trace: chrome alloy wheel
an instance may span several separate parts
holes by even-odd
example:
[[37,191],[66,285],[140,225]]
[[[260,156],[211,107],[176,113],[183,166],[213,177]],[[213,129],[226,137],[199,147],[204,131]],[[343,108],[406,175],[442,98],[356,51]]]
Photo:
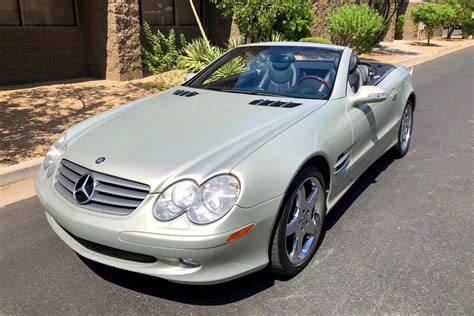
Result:
[[308,177],[299,187],[297,192],[291,204],[291,208],[288,217],[285,231],[286,241],[286,251],[289,261],[295,265],[303,263],[312,250],[316,245],[322,226],[322,212],[324,209],[324,194],[322,186],[319,180],[315,177]]
[[408,148],[410,143],[412,131],[413,115],[412,110],[413,112],[412,106],[408,104],[405,108],[404,112],[402,116],[400,132],[400,144],[401,150],[405,152]]

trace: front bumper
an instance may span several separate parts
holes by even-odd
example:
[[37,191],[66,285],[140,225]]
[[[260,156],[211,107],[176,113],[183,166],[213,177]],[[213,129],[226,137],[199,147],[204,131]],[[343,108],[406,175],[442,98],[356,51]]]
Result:
[[[201,284],[210,284],[224,282],[263,268],[268,264],[268,247],[273,226],[282,197],[275,198],[252,208],[241,208],[237,206],[222,219],[209,225],[194,225],[184,217],[165,223],[157,221],[152,214],[152,207],[157,195],[150,194],[137,209],[127,216],[110,215],[84,209],[68,201],[53,188],[54,180],[46,177],[41,168],[34,180],[39,199],[45,207],[47,220],[59,237],[76,252],[85,257],[97,262],[122,269],[159,277],[180,283]],[[158,260],[152,263],[145,263],[115,258],[87,248],[70,234],[85,240],[109,247],[154,257]],[[252,223],[256,224],[255,228],[242,237],[230,243],[225,243],[231,234]],[[178,258],[190,258],[199,263],[200,267],[192,267],[182,264]]]

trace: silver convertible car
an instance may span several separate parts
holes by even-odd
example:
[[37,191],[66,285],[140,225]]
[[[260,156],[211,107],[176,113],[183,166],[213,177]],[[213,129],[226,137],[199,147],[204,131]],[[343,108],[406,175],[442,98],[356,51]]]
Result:
[[384,153],[390,150],[396,157],[403,157],[409,149],[415,103],[415,96],[409,69],[400,66],[362,61],[347,47],[306,43],[260,43],[241,46],[228,52],[178,87],[118,107],[84,121],[70,128],[52,145],[35,179],[38,196],[45,207],[47,220],[60,238],[80,255],[103,264],[181,283],[206,284],[223,282],[266,267],[279,274],[293,275],[299,272],[311,261],[321,237],[325,216],[363,172]]

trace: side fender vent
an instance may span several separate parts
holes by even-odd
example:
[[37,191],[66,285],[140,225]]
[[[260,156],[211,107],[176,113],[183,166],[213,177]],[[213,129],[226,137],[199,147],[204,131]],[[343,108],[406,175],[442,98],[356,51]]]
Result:
[[174,95],[189,97],[195,96],[196,95],[200,93],[193,91],[181,90],[177,90],[172,93]]
[[303,103],[298,103],[281,101],[277,101],[261,99],[257,99],[259,100],[254,100],[250,102],[249,103],[249,104],[253,105],[266,106],[275,107],[288,108],[292,108],[300,105]]

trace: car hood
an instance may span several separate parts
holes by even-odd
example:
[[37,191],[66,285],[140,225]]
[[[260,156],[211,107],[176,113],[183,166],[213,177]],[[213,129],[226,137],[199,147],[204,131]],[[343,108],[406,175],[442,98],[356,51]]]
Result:
[[[327,101],[267,97],[184,88],[199,93],[191,97],[174,95],[174,89],[142,99],[104,113],[72,128],[68,132],[67,147],[64,158],[95,171],[147,184],[151,186],[151,192],[160,192],[173,182],[185,178],[189,178],[201,183],[216,174],[229,172],[236,164],[273,137],[323,105]],[[248,103],[256,99],[264,99],[299,102],[303,105],[291,108],[281,108],[253,105]],[[98,157],[105,157],[105,161],[100,164],[94,163]]]

